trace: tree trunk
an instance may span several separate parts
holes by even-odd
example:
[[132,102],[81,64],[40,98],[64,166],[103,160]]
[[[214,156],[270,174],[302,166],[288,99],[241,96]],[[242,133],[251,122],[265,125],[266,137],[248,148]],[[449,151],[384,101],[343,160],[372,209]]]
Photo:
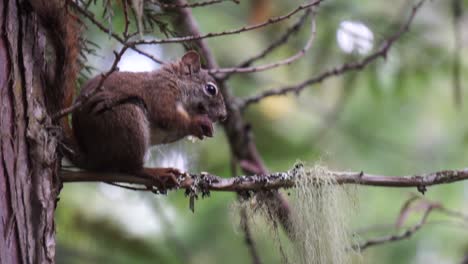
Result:
[[45,68],[45,49],[46,37],[39,25],[37,17],[32,13],[27,1],[15,0],[0,1],[0,137],[0,233],[0,263],[53,263],[55,256],[55,244],[54,213],[59,184],[56,183],[58,161],[56,153],[56,138],[49,132],[54,131],[45,109],[46,98],[42,74]]

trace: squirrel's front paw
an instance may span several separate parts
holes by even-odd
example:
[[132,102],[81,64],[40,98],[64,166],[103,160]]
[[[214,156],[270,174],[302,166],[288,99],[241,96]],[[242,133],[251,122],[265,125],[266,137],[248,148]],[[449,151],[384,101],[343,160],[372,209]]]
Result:
[[139,96],[129,94],[115,91],[104,90],[99,92],[89,99],[90,109],[91,114],[100,114],[111,109],[120,105],[128,104],[132,104],[137,106],[145,110],[146,112],[147,108],[143,99]]
[[197,115],[192,118],[190,129],[190,134],[199,138],[199,139],[203,139],[204,136],[211,137],[213,136],[213,124],[209,117],[206,115]]
[[90,112],[95,115],[100,114],[107,110],[111,109],[114,104],[114,102],[112,94],[108,92],[104,91],[100,91],[94,95],[89,99],[88,103],[90,106]]

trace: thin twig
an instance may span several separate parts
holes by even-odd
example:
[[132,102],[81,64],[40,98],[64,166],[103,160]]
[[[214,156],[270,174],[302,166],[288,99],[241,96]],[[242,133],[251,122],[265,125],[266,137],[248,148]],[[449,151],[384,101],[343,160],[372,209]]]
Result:
[[356,86],[357,74],[350,74],[344,80],[342,89],[340,89],[340,94],[338,99],[336,103],[334,104],[333,109],[323,114],[322,119],[323,124],[311,137],[310,141],[312,144],[316,144],[323,141],[323,140],[332,129],[339,121],[342,114],[345,113],[345,109],[348,101],[352,95],[355,90]]
[[178,4],[168,4],[162,3],[159,1],[154,0],[150,2],[152,3],[166,9],[183,8],[191,8],[202,7],[219,3],[224,2],[233,2],[237,4],[241,3],[240,2],[239,0],[212,0],[196,2],[192,3]]
[[[365,227],[359,229],[354,231],[353,233],[358,235],[361,236],[366,233],[380,232],[389,231],[395,230],[395,223],[386,223],[384,224],[377,224]],[[430,221],[428,220],[425,225],[429,225],[433,226],[437,225],[445,227],[454,228],[460,228],[460,229],[468,231],[468,222],[465,220],[458,221],[456,220],[434,220]],[[404,225],[406,226],[401,227],[406,229],[410,227],[410,225]]]
[[123,35],[125,39],[128,39],[128,33],[130,22],[128,15],[128,9],[127,0],[122,0],[123,9],[124,17],[124,22],[125,20]]
[[463,12],[462,4],[462,0],[452,0],[453,25],[454,46],[453,53],[453,67],[452,65],[453,77],[454,100],[456,107],[460,108],[462,103],[462,99],[461,76],[461,60],[460,51],[462,46],[461,33],[462,25],[461,20]]
[[118,187],[129,190],[138,191],[153,191],[149,188],[145,187],[139,187],[128,185],[112,182],[104,182],[107,184]]
[[314,41],[316,35],[315,14],[314,10],[308,9],[308,11],[313,13],[312,15],[311,22],[310,35],[305,45],[302,49],[292,56],[288,58],[282,60],[267,64],[259,66],[245,67],[239,68],[237,67],[229,68],[209,69],[209,73],[213,74],[224,73],[248,73],[264,71],[285,65],[288,65],[301,58],[305,55],[307,51],[311,48]]
[[83,105],[88,100],[98,92],[102,90],[104,81],[114,72],[118,70],[117,66],[121,59],[123,55],[129,47],[124,45],[118,53],[114,51],[115,58],[111,67],[108,71],[102,74],[99,82],[97,86],[91,91],[89,93],[81,94],[74,103],[70,106],[61,110],[57,113],[52,116],[52,119],[55,120],[59,119],[69,114]]
[[267,90],[257,95],[249,97],[240,102],[240,108],[244,109],[251,104],[256,103],[267,97],[283,95],[290,93],[299,94],[304,89],[309,86],[322,82],[328,78],[334,76],[338,76],[350,71],[356,71],[361,70],[369,64],[381,57],[386,58],[389,50],[392,46],[404,33],[408,31],[411,24],[417,12],[425,1],[426,0],[421,0],[413,7],[410,15],[406,22],[400,28],[396,33],[385,40],[378,50],[363,59],[359,61],[344,64],[340,66],[324,72],[313,78],[304,81],[298,84]]
[[432,212],[436,207],[433,205],[429,204],[426,209],[422,217],[418,223],[412,226],[400,234],[386,236],[368,240],[361,244],[353,247],[356,250],[363,251],[369,247],[397,241],[409,238],[410,237],[415,233],[420,230],[421,227],[425,224],[428,217],[431,211]]
[[94,17],[94,14],[83,8],[71,0],[67,0],[70,5],[85,17],[100,30],[105,33],[106,33],[117,41],[124,46],[128,46],[129,48],[159,64],[164,64],[164,61],[163,61],[144,51],[137,47],[135,43],[128,42],[127,40],[121,37],[117,34],[101,23]]
[[258,253],[256,245],[254,240],[252,234],[249,223],[249,219],[247,213],[247,209],[243,206],[240,211],[241,222],[240,224],[245,236],[245,242],[252,258],[252,263],[255,264],[261,264],[262,262]]
[[[310,11],[306,11],[295,24],[288,28],[285,32],[281,37],[274,41],[260,53],[240,63],[233,68],[244,68],[249,66],[256,61],[263,58],[282,45],[285,44],[294,33],[298,32],[306,20],[307,17],[310,13]],[[234,73],[226,73],[222,76],[217,78],[219,79],[226,80]]]
[[297,8],[284,15],[276,17],[271,18],[264,22],[260,23],[254,25],[246,26],[240,28],[218,32],[211,32],[206,34],[194,35],[179,37],[168,38],[164,39],[146,40],[138,40],[127,43],[132,46],[134,45],[147,44],[157,44],[178,43],[197,40],[216,37],[236,34],[254,30],[260,28],[277,23],[290,18],[291,17],[302,10],[310,8],[310,7],[319,5],[323,0],[314,0],[314,1],[298,6]]
[[354,249],[362,251],[372,246],[380,245],[405,239],[409,238],[422,228],[427,222],[428,217],[431,212],[437,211],[446,215],[452,217],[460,219],[465,222],[468,222],[468,216],[462,213],[445,207],[437,202],[431,201],[421,196],[416,194],[412,194],[408,200],[404,204],[401,209],[400,214],[397,221],[397,227],[401,226],[401,218],[406,219],[407,215],[412,209],[410,205],[415,202],[421,202],[422,204],[415,208],[422,209],[418,207],[423,205],[424,211],[423,216],[416,224],[405,229],[405,231],[399,234],[390,235],[372,239],[370,239],[360,244],[353,247]]
[[[250,254],[252,259],[252,263],[257,264],[261,264],[262,262],[258,253],[257,247],[252,235],[252,233],[250,227],[247,209],[243,206],[242,205],[240,212],[240,225],[244,233],[245,242]],[[237,174],[237,168],[235,158],[233,155],[231,158],[231,177],[235,177]],[[242,198],[240,194],[238,194],[237,197],[238,201],[240,202]]]

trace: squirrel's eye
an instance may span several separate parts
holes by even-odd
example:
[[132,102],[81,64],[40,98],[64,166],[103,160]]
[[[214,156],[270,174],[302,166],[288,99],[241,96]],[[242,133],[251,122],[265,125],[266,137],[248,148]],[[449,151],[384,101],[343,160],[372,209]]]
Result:
[[217,89],[216,85],[210,82],[206,84],[205,85],[204,90],[206,94],[210,95],[211,96],[215,96],[217,93]]

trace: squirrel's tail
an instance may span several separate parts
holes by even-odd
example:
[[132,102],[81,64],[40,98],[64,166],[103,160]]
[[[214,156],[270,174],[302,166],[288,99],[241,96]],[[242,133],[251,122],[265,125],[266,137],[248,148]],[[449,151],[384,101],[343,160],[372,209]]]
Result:
[[[68,10],[67,1],[63,0],[31,0],[30,2],[34,10],[39,17],[48,35],[48,39],[51,40],[55,55],[54,66],[46,76],[47,98],[47,106],[49,113],[53,114],[64,108],[71,106],[73,102],[73,94],[75,93],[76,83],[79,71],[78,62],[81,42],[79,31],[79,23],[77,17]],[[84,162],[84,156],[80,150],[79,146],[70,124],[68,115],[60,119],[59,123],[63,130],[63,139],[59,150],[77,166],[81,166]]]

